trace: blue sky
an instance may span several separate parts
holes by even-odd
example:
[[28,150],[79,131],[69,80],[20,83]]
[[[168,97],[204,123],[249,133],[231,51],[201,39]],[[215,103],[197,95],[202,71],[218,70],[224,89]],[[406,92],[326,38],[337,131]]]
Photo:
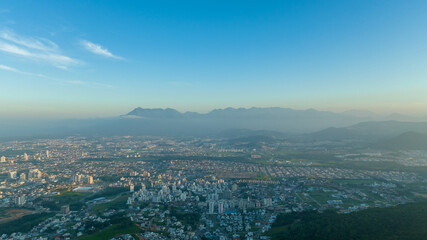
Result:
[[123,114],[135,107],[171,107],[179,110],[206,112],[214,108],[235,107],[289,107],[299,109],[314,108],[324,110],[341,111],[351,109],[365,109],[383,113],[396,112],[427,115],[427,1],[175,1],[16,1],[6,0],[0,2],[0,116],[5,117],[99,117]]

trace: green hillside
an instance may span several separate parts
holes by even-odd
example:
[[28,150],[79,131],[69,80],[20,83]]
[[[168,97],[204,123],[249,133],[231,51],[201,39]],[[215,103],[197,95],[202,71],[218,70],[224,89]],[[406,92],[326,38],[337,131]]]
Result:
[[294,240],[339,240],[343,239],[350,240],[374,240],[378,239],[387,240],[418,240],[427,239],[427,202],[419,202],[387,208],[377,208],[346,214],[338,214],[332,211],[327,211],[323,213],[311,212],[294,213],[279,215],[272,228],[268,233],[273,239]]

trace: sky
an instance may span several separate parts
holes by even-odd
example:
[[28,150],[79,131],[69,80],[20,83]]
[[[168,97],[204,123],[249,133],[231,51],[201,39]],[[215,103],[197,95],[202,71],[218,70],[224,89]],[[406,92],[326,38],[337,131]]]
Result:
[[298,109],[312,108],[339,112],[351,109],[362,109],[382,113],[397,112],[416,115],[427,115],[427,1],[382,0],[370,1],[249,1],[161,1],[78,1],[53,1],[2,0],[0,4],[0,117],[23,118],[75,118],[116,116],[127,113],[136,107],[151,108],[174,108],[180,111],[208,112],[212,109],[230,107],[286,107]]

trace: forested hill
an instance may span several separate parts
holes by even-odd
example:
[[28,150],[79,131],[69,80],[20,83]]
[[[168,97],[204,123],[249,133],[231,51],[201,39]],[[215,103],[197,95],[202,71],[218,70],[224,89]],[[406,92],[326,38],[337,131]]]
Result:
[[294,213],[279,215],[272,228],[269,233],[273,240],[279,239],[290,240],[375,240],[379,239],[386,240],[396,239],[403,240],[423,240],[427,239],[427,202],[419,202],[387,208],[376,208],[348,214],[338,214],[332,211],[327,211],[323,213],[311,212]]

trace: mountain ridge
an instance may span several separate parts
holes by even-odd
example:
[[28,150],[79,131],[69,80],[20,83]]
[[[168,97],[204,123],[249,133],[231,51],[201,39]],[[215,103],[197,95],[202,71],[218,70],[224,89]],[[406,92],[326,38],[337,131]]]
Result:
[[397,150],[427,150],[427,135],[422,133],[412,131],[408,131],[388,140],[383,142],[381,146],[388,149]]
[[[45,134],[57,134],[70,135],[74,134],[89,135],[138,135],[181,136],[231,136],[240,137],[258,135],[281,137],[300,134],[317,139],[335,140],[360,138],[367,139],[371,138],[382,139],[396,136],[406,131],[412,131],[427,133],[427,123],[417,122],[384,121],[368,120],[364,117],[355,117],[350,115],[369,115],[371,112],[356,111],[341,113],[311,109],[299,110],[288,108],[273,107],[265,108],[254,107],[250,108],[235,108],[215,109],[207,113],[200,113],[187,111],[183,113],[171,108],[144,108],[138,107],[123,115],[111,118],[84,119],[49,121],[37,123],[31,120],[20,123],[16,122],[0,125],[0,136],[31,136]],[[233,129],[241,129],[236,131],[226,131]]]
[[372,121],[362,122],[346,127],[336,128],[338,127],[332,127],[328,128],[309,134],[309,136],[317,139],[328,140],[358,139],[363,139],[378,140],[385,141],[391,138],[396,137],[407,132],[415,132],[421,134],[427,134],[427,122],[414,122],[400,121],[390,120],[388,121]]

